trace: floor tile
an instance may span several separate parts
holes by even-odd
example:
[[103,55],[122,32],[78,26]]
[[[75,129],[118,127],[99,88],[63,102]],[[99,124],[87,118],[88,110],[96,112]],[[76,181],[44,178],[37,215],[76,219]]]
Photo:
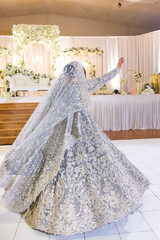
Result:
[[160,184],[160,177],[158,176],[154,176],[156,177],[152,176],[151,178],[149,178],[152,184],[156,184],[154,185]]
[[99,236],[114,235],[118,234],[118,233],[115,223],[111,223],[113,224],[107,224],[102,227],[100,227],[95,230],[90,231],[86,232],[85,231],[85,235],[86,237]]
[[[57,235],[59,236],[52,234],[48,234],[49,238],[49,240],[84,240],[84,234],[77,234],[69,236]],[[26,224],[25,220],[22,218],[21,219],[21,223],[25,223]],[[28,225],[27,226],[28,228]]]
[[21,217],[20,214],[11,212],[5,208],[1,205],[0,206],[0,223],[15,223],[19,222]]
[[142,169],[142,172],[140,168],[140,171],[150,180],[151,184],[157,185],[160,184],[160,175],[157,174],[153,172],[151,172],[148,174],[146,174]]
[[150,188],[153,193],[160,199],[160,184],[158,185],[151,185]]
[[155,196],[155,195],[151,189],[147,189],[149,190],[145,191],[143,196],[145,197],[146,196]]
[[120,236],[118,235],[111,235],[107,236],[102,236],[90,237],[86,237],[85,240],[121,240]]
[[15,239],[13,240],[49,240],[49,235],[33,229],[26,224],[27,223],[21,222],[20,222],[17,232],[15,236]]
[[65,236],[59,235],[61,236],[55,236],[51,234],[49,237],[49,240],[84,240],[84,234],[77,234],[69,236]]
[[140,207],[140,211],[144,212],[145,211],[158,211],[156,210],[160,211],[160,200],[155,196],[144,196],[143,198],[143,202],[142,203],[144,204]]
[[144,217],[148,223],[152,230],[158,230],[156,231],[160,230],[160,211],[154,211],[150,212],[144,212],[142,213]]
[[160,167],[158,168],[154,168],[154,170],[159,176],[160,174]]
[[157,238],[153,232],[151,231],[147,231],[149,232],[142,232],[134,233],[120,234],[122,240],[157,240]]
[[154,231],[154,233],[156,236],[158,240],[160,240],[160,231]]
[[13,240],[15,234],[18,227],[18,224],[20,223],[2,223],[4,224],[0,224],[0,240]]
[[127,217],[117,222],[116,223],[118,230],[121,233],[129,233],[136,232],[149,231],[151,230],[149,226],[140,212],[135,212],[137,213],[131,214]]

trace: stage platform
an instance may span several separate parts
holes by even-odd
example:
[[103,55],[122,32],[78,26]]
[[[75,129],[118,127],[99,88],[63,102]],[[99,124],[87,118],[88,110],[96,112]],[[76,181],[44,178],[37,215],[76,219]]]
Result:
[[36,103],[35,102],[39,103],[45,96],[40,96],[38,97],[9,97],[3,98],[5,97],[0,97],[0,104],[3,103],[34,103],[32,102]]

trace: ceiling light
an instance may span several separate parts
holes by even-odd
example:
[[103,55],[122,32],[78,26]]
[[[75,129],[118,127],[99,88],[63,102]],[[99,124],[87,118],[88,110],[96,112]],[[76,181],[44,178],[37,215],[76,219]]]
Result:
[[118,6],[120,9],[122,5],[122,4],[119,0],[117,7]]

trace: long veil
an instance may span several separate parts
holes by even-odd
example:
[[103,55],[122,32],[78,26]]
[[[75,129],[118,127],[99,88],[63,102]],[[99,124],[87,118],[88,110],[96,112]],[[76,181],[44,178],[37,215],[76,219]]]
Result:
[[[13,144],[5,156],[1,167],[0,168],[0,186],[7,190],[3,197],[4,202],[11,211],[21,212],[25,211],[30,204],[34,201],[40,192],[44,190],[46,184],[56,176],[58,171],[65,151],[69,146],[68,142],[72,140],[71,131],[73,120],[73,114],[76,112],[88,107],[90,101],[89,99],[87,82],[85,78],[83,66],[77,61],[67,64],[58,79],[54,81],[42,102],[38,105],[21,131]],[[61,123],[65,118],[67,121],[63,142],[55,144],[52,150],[54,153],[54,148],[57,148],[56,154],[52,155],[47,152],[47,141],[51,136],[56,126]],[[11,205],[11,198],[13,203]]]

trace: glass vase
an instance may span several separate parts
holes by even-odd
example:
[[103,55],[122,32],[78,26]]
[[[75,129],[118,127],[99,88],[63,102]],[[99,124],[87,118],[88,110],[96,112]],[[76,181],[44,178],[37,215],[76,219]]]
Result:
[[136,94],[141,94],[142,92],[142,83],[140,82],[136,82]]
[[120,93],[123,94],[121,93],[125,92],[125,87],[126,83],[121,83],[120,86]]

